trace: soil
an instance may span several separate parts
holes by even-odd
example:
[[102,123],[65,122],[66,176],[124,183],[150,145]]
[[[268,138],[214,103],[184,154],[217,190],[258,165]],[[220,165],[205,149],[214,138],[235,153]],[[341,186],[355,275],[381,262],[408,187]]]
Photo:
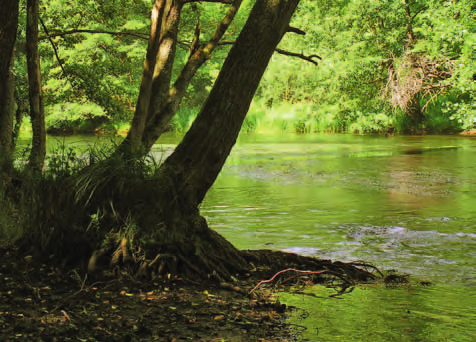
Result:
[[0,254],[0,340],[5,341],[282,341],[296,341],[300,336],[285,319],[296,310],[279,303],[272,294],[260,291],[251,298],[246,295],[263,279],[256,276],[241,282],[240,286],[212,283],[186,283],[179,279],[164,279],[152,282],[141,281],[125,276],[105,277],[101,279],[91,279],[78,269],[66,271],[44,264],[37,264],[30,258],[19,257],[15,249],[1,249]]

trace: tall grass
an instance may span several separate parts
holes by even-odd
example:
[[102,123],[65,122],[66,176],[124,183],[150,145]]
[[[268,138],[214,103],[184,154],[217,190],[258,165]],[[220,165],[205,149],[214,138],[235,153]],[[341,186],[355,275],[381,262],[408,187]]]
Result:
[[255,100],[252,105],[243,125],[242,131],[247,132],[253,132],[265,134],[282,133],[305,133],[328,132],[342,131],[342,123],[336,114],[319,109],[315,103],[309,102],[293,103],[285,102],[275,106],[269,106],[265,101],[259,100]]

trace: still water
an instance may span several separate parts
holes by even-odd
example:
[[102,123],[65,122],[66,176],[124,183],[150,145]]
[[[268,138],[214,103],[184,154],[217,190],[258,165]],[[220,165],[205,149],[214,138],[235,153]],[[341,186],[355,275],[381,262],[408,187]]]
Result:
[[[201,210],[212,227],[241,249],[258,249],[269,248],[344,261],[363,259],[386,269],[396,269],[435,283],[433,287],[360,287],[339,299],[329,297],[329,290],[319,287],[311,290],[318,298],[300,295],[281,295],[281,301],[305,309],[292,320],[297,330],[306,341],[476,341],[476,186],[476,138],[449,136],[396,137],[344,135],[265,136],[249,135],[241,136],[221,174],[202,205]],[[154,155],[160,159],[171,151],[179,138],[165,135],[155,147]]]
[[307,319],[293,318],[297,330],[303,330],[303,338],[312,341],[476,341],[476,139],[456,136],[397,137],[341,135],[309,135],[311,136],[273,137],[245,136],[241,138],[222,173],[201,208],[213,227],[240,248],[247,249],[269,248],[346,261],[365,259],[385,269],[396,269],[435,283],[434,287],[407,287],[392,289],[381,287],[361,287],[340,299],[328,298],[328,290],[320,288],[312,290],[319,298],[300,295],[282,296],[281,300],[306,310]]

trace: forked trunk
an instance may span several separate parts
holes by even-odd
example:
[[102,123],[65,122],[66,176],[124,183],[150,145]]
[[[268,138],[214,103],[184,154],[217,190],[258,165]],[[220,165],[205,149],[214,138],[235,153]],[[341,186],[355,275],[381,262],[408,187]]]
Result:
[[160,186],[155,211],[158,217],[142,218],[141,229],[147,235],[153,236],[153,245],[158,254],[174,254],[173,265],[178,262],[189,271],[216,275],[222,278],[230,278],[234,271],[246,270],[249,265],[238,250],[217,233],[209,229],[204,218],[199,215],[198,206],[216,179],[234,145],[256,90],[276,47],[288,29],[289,21],[300,0],[258,0],[235,44],[230,52],[206,102],[194,123],[174,152],[157,171],[157,182]]
[[129,132],[121,147],[120,152],[126,155],[142,155],[147,152],[142,144],[142,138],[147,121],[151,120],[164,104],[168,94],[176,46],[181,9],[184,3],[171,0],[155,0],[152,11],[150,33],[146,57],[141,82],[139,95],[134,115]]

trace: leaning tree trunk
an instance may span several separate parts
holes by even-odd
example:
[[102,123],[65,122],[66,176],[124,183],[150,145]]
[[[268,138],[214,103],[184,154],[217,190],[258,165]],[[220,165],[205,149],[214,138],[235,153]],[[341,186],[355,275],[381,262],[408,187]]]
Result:
[[11,71],[14,47],[17,32],[19,8],[19,0],[0,0],[0,87],[0,157],[10,154],[11,146],[11,140],[13,116],[13,76]]
[[46,153],[46,134],[43,101],[41,90],[40,59],[38,47],[38,34],[39,0],[27,0],[27,18],[26,39],[27,63],[29,87],[30,114],[33,134],[32,141],[32,146],[29,158],[29,167],[33,170],[42,171]]
[[17,109],[16,107],[15,116],[15,123],[13,128],[11,145],[13,151],[15,150],[17,142],[19,137],[20,131],[23,121],[24,113],[26,109],[27,103],[22,99],[20,95],[17,86],[14,91],[14,96],[16,103]]
[[[246,23],[235,44],[229,54],[206,102],[194,123],[174,152],[157,171],[156,182],[161,185],[155,191],[157,200],[155,210],[150,210],[148,216],[142,215],[138,218],[142,233],[152,237],[152,244],[159,255],[174,255],[172,268],[165,272],[175,270],[177,262],[193,273],[212,274],[220,278],[230,278],[233,273],[246,270],[249,266],[241,254],[233,245],[207,226],[205,219],[199,215],[198,206],[216,179],[234,145],[256,90],[276,47],[288,29],[290,20],[300,0],[258,0],[254,6]],[[154,263],[164,265],[164,260],[158,262]],[[166,269],[159,265],[159,270]]]
[[289,22],[300,0],[258,0],[236,42],[229,54],[205,104],[192,126],[174,152],[165,162],[160,171],[173,179],[176,189],[182,198],[186,198],[188,203],[194,207],[198,206],[216,179],[235,143],[252,100],[260,81],[277,46],[289,28]]

